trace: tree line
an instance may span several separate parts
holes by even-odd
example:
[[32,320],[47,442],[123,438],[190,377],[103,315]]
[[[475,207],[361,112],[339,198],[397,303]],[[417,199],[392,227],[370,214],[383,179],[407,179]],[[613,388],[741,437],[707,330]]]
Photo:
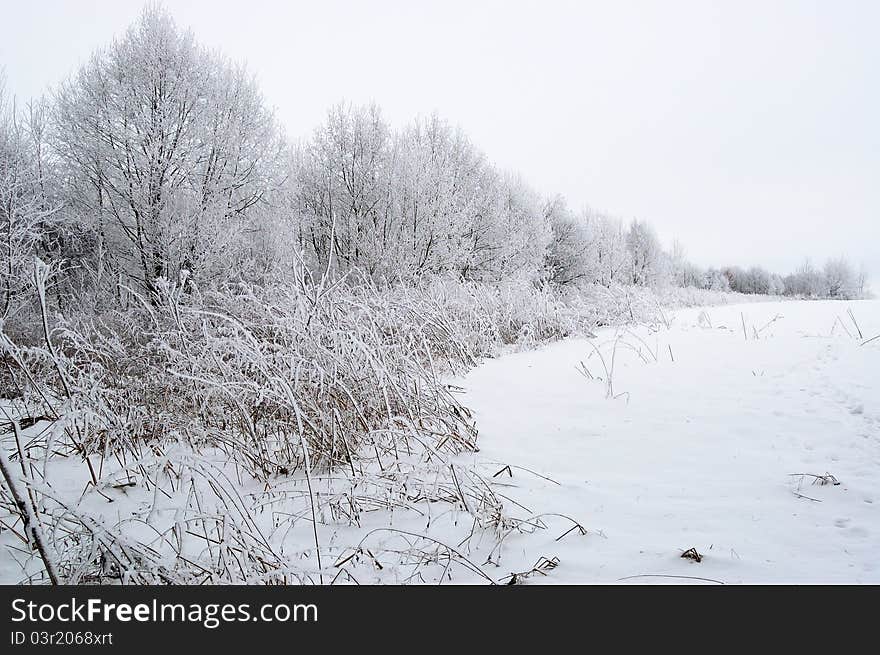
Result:
[[854,297],[865,293],[865,271],[856,273],[844,259],[831,260],[820,270],[808,264],[784,278],[759,268],[700,269],[688,262],[679,243],[665,250],[652,227],[641,219],[629,222],[592,210],[573,212],[561,197],[545,200],[519,176],[496,167],[463,131],[433,114],[394,129],[376,106],[337,105],[308,139],[288,140],[248,69],[199,44],[191,32],[179,29],[166,11],[151,4],[125,34],[97,52],[72,76],[46,97],[19,108],[0,85],[0,220],[5,262],[0,277],[0,317],[9,318],[31,284],[34,255],[55,267],[55,290],[60,301],[78,294],[109,302],[127,287],[149,296],[169,280],[199,290],[242,279],[265,279],[300,264],[316,275],[358,273],[378,282],[407,283],[429,274],[452,274],[469,281],[494,281],[517,276],[538,285],[675,285],[744,292],[819,297]]

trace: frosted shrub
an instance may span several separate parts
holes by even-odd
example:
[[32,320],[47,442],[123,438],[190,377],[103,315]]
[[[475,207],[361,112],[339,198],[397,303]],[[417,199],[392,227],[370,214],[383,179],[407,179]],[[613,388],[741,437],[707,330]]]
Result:
[[[434,471],[423,497],[451,498],[436,482],[450,475],[443,462],[450,455],[475,448],[476,431],[466,408],[460,405],[439,377],[439,371],[472,364],[467,348],[457,342],[447,317],[423,311],[430,303],[408,304],[405,294],[382,294],[370,286],[310,285],[301,279],[293,288],[276,287],[261,291],[236,285],[200,296],[162,282],[156,303],[139,302],[129,309],[61,320],[42,347],[20,348],[5,338],[6,382],[22,388],[18,415],[43,417],[52,423],[33,438],[30,453],[76,455],[87,465],[94,493],[121,488],[180,490],[187,480],[200,479],[191,498],[177,500],[180,516],[199,515],[199,521],[226,521],[240,548],[267,551],[237,572],[219,566],[218,551],[190,554],[218,580],[241,580],[286,568],[261,538],[245,501],[232,503],[239,510],[232,514],[224,508],[239,487],[213,470],[231,469],[253,480],[276,484],[287,476],[294,483],[333,471],[343,472],[362,497],[345,499],[349,521],[358,521],[355,507],[407,483],[387,473],[393,469],[416,489],[418,477]],[[192,566],[183,566],[182,551],[153,546],[140,556],[121,557],[119,548],[133,539],[130,525],[103,527],[93,513],[81,511],[57,497],[45,504],[48,525],[78,524],[72,535],[54,542],[63,560],[59,569],[80,580],[117,576],[150,582],[173,571],[175,581],[191,580]],[[314,513],[327,509],[321,502],[337,502],[330,514],[338,514],[340,499],[323,501],[308,494]],[[110,573],[91,570],[109,558],[116,562]],[[489,498],[486,512],[500,520],[499,504]],[[473,495],[485,498],[488,488]]]

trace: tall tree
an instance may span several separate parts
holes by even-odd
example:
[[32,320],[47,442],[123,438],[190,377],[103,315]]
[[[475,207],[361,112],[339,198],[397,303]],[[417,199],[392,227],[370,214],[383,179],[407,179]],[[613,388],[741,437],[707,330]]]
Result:
[[221,247],[227,234],[239,228],[247,212],[277,184],[281,140],[272,114],[266,107],[253,79],[243,67],[234,65],[197,44],[191,33],[179,30],[170,16],[158,6],[147,6],[137,23],[107,49],[96,52],[78,74],[62,86],[56,96],[54,143],[70,174],[70,197],[84,215],[88,216],[100,241],[98,251],[109,255],[111,264],[152,292],[158,278],[176,276],[185,268],[197,279],[206,279],[230,266],[229,250]]

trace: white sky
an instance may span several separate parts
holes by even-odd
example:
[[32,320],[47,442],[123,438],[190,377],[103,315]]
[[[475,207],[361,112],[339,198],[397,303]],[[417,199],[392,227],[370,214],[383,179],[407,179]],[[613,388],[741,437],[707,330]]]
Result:
[[[585,204],[623,216],[649,219],[667,243],[678,237],[697,264],[761,264],[781,272],[794,268],[806,254],[817,260],[841,254],[868,265],[876,281],[880,271],[880,2],[790,0],[550,2],[367,1],[165,0],[165,6],[204,43],[250,64],[290,136],[307,135],[322,119],[327,108],[338,101],[377,102],[394,125],[433,111],[461,126],[501,166],[519,171],[542,193],[562,192],[575,209]],[[6,26],[0,45],[0,65],[5,66],[9,85],[21,100],[44,92],[137,18],[143,4],[138,0],[0,0],[0,13]]]

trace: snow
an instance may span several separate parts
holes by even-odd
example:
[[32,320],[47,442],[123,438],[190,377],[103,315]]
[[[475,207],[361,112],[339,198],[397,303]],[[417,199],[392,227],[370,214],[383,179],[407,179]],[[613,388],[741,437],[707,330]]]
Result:
[[[166,452],[178,462],[204,461],[161,495],[153,487],[120,485],[126,478],[109,457],[104,463],[99,492],[88,490],[86,468],[77,457],[54,457],[49,463],[54,494],[105,526],[124,526],[128,544],[138,541],[169,556],[191,482],[204,486],[204,474],[226,477],[229,497],[249,511],[255,548],[264,543],[312,581],[361,584],[414,582],[505,583],[515,571],[518,583],[879,583],[880,567],[880,339],[864,343],[880,332],[880,301],[783,301],[678,310],[659,325],[600,329],[592,339],[574,339],[485,361],[463,378],[450,381],[463,388],[459,399],[474,412],[480,452],[455,457],[456,484],[468,490],[468,503],[413,501],[416,496],[454,494],[446,462],[380,472],[388,487],[372,489],[378,473],[353,485],[334,473],[318,475],[312,482],[322,501],[318,517],[324,569],[317,572],[306,481],[301,473],[277,478],[268,485],[241,477],[221,453]],[[0,539],[0,582],[14,583],[42,570],[7,530]],[[473,492],[483,487],[503,500],[507,519],[499,525]],[[357,498],[363,506],[355,526],[331,509],[333,499]],[[181,534],[180,548],[192,558],[205,555],[202,542]],[[680,556],[691,547],[704,557],[700,563]],[[541,573],[525,574],[539,562],[550,563]],[[468,476],[469,469],[480,473],[489,486]],[[458,556],[452,565],[443,558],[452,548]],[[587,529],[581,536],[572,520]]]
[[[474,410],[480,433],[480,452],[469,462],[490,476],[506,465],[524,467],[557,483],[515,467],[491,479],[513,485],[503,492],[535,513],[552,512],[569,515],[587,528],[588,534],[556,540],[567,526],[506,539],[502,569],[513,571],[529,569],[538,555],[559,558],[559,566],[545,576],[531,576],[528,582],[567,583],[657,582],[792,583],[880,583],[880,340],[859,345],[880,332],[880,300],[851,302],[824,301],[764,303],[678,311],[667,326],[629,330],[603,329],[594,340],[568,340],[533,351],[511,354],[484,363],[463,380],[463,402]],[[604,382],[605,372],[589,341],[599,346],[609,366],[616,341],[612,399]],[[832,475],[840,484],[821,484],[805,474]],[[692,546],[705,557],[698,563],[680,555]],[[851,308],[864,340],[846,311]],[[590,374],[575,370],[582,360]]]

